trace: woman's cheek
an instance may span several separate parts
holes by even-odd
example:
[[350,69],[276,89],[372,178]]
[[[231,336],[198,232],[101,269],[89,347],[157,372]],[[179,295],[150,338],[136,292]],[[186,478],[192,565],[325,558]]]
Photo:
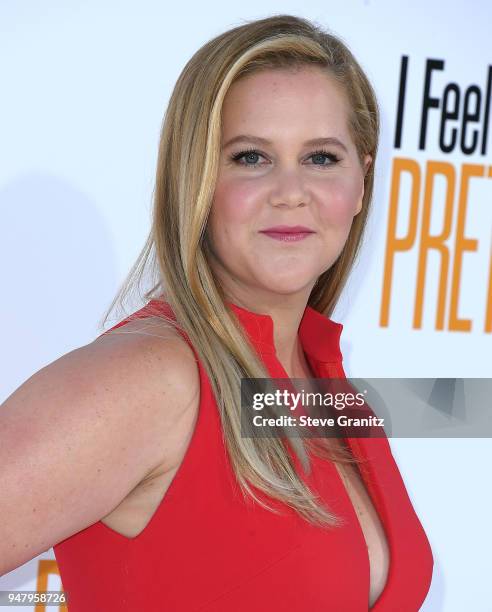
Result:
[[255,203],[258,199],[257,192],[251,185],[243,181],[225,181],[217,186],[214,195],[214,199],[212,207],[212,215],[219,216],[222,221],[226,223],[244,223],[250,220],[255,210]]
[[356,184],[353,178],[350,182],[341,180],[331,184],[329,191],[324,193],[322,212],[324,222],[333,227],[345,227],[351,224],[356,213],[361,194],[362,187]]

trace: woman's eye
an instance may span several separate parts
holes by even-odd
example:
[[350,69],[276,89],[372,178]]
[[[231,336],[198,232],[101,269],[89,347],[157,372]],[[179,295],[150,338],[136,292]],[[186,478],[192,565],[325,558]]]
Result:
[[[258,162],[258,158],[264,157],[262,154],[255,150],[251,149],[238,152],[231,156],[232,160],[240,165],[250,167],[256,167],[260,165]],[[320,150],[322,151],[317,151],[311,154],[308,159],[313,159],[313,165],[320,166],[330,166],[336,164],[340,159],[338,156],[330,152]],[[329,163],[323,163],[328,159]]]
[[[245,151],[241,151],[233,155],[232,156],[232,160],[244,166],[251,166],[253,167],[259,165],[255,160],[257,158],[263,156],[255,150],[247,150]],[[238,160],[244,159],[247,163],[243,163]],[[252,161],[254,163],[248,163]]]
[[324,151],[317,151],[311,155],[312,158],[317,160],[323,162],[323,158],[328,159],[331,163],[327,164],[323,163],[315,163],[315,165],[324,165],[322,166],[336,164],[340,159],[339,157],[332,153]]

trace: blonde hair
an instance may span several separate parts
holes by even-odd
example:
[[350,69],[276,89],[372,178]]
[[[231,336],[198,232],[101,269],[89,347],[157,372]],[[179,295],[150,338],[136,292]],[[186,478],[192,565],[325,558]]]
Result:
[[[368,79],[348,48],[340,39],[308,20],[290,15],[276,15],[244,23],[217,36],[200,48],[186,64],[174,87],[163,122],[158,156],[151,231],[135,264],[102,320],[104,326],[115,304],[120,304],[140,283],[147,267],[154,273],[153,287],[143,295],[147,301],[164,294],[175,315],[178,326],[186,332],[209,377],[220,413],[224,439],[241,491],[272,511],[277,511],[257,496],[253,487],[290,507],[314,525],[340,526],[344,521],[321,504],[297,472],[282,438],[242,438],[240,424],[240,378],[269,378],[269,373],[239,324],[224,302],[224,295],[211,270],[206,235],[207,221],[213,200],[221,145],[221,111],[225,95],[232,83],[259,70],[308,66],[319,66],[332,76],[346,94],[349,107],[348,125],[361,162],[368,152],[374,159],[366,174],[362,210],[355,218],[343,249],[333,266],[320,276],[309,298],[309,305],[325,315],[330,316],[358,253],[372,197],[374,164],[379,134],[379,113],[376,97]],[[342,463],[358,462],[348,450],[332,448],[328,439],[290,439],[289,443],[305,469],[310,469],[308,450],[321,457]]]

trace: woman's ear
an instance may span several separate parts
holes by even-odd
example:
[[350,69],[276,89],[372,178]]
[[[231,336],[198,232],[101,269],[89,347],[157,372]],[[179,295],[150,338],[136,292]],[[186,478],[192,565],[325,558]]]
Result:
[[[364,159],[363,169],[364,173],[364,179],[366,175],[372,162],[372,156],[369,154],[367,154]],[[363,198],[365,190],[365,181],[363,181],[362,184],[362,192],[359,199],[355,214],[353,215],[355,216],[361,212],[362,206]]]

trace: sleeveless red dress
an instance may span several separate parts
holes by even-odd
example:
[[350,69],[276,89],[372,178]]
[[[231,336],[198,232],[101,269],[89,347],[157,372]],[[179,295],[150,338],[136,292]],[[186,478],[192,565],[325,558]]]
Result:
[[[363,533],[351,501],[337,471],[331,462],[311,456],[312,473],[304,477],[310,487],[316,490],[336,514],[347,519],[342,528],[323,529],[311,525],[284,505],[282,517],[241,496],[226,452],[218,411],[208,378],[195,352],[198,362],[201,395],[197,422],[184,459],[158,508],[143,531],[134,538],[127,538],[99,521],[53,546],[64,589],[69,593],[68,612],[360,612],[369,609],[369,557]],[[415,512],[386,438],[344,438],[355,456],[370,459],[361,474],[385,530],[390,550],[389,572],[385,588],[371,609],[377,612],[417,612],[426,596],[432,579],[433,557],[427,537]],[[339,343],[342,326],[307,305],[299,329],[299,336],[307,359],[317,378],[345,377]],[[273,321],[269,315],[255,313],[228,302],[251,339],[273,378],[289,378],[275,354]],[[153,307],[174,318],[170,306],[152,299],[146,306],[112,328],[116,328],[135,318],[149,316]]]

